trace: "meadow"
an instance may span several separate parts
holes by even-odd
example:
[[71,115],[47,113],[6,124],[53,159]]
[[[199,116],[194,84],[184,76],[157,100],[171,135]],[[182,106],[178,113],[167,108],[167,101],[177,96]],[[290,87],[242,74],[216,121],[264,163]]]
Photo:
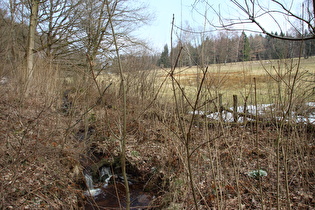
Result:
[[[275,97],[279,94],[277,86],[283,84],[284,84],[283,91],[291,87],[295,74],[297,74],[296,88],[306,92],[313,88],[313,84],[315,68],[315,57],[310,57],[312,58],[300,60],[296,59],[281,60],[253,61],[236,63],[218,64],[209,65],[204,86],[209,91],[217,94],[220,93],[224,95],[226,103],[231,104],[232,99],[232,95],[251,96],[252,99],[255,86],[259,103],[271,103],[275,102]],[[181,68],[177,68],[174,73],[176,78],[181,86],[184,87],[188,95],[192,97],[196,92],[200,81],[203,75],[202,69],[195,67],[187,68],[183,67]],[[157,74],[160,77],[166,76],[169,69]],[[309,100],[315,100],[314,96],[310,96]],[[170,85],[169,81],[166,85]],[[304,94],[300,92],[296,94]]]
[[[175,91],[179,91],[182,96],[190,103],[195,100],[202,78],[205,77],[202,87],[200,103],[205,103],[207,100],[218,104],[220,99],[226,108],[233,106],[233,95],[237,96],[239,106],[245,105],[266,104],[273,104],[284,105],[292,102],[294,106],[304,108],[302,104],[315,101],[314,77],[315,71],[315,56],[310,58],[257,61],[221,64],[214,64],[207,66],[207,69],[195,66],[191,67],[176,67],[173,74],[175,82]],[[135,95],[140,97],[146,94],[148,99],[156,95],[160,103],[168,102],[172,103],[174,99],[172,80],[170,76],[171,69],[162,68],[148,71],[139,72],[126,70],[126,79],[130,95]],[[106,73],[99,76],[98,81],[102,82],[109,81],[115,81],[114,83],[118,84],[118,77],[114,74],[107,75]]]

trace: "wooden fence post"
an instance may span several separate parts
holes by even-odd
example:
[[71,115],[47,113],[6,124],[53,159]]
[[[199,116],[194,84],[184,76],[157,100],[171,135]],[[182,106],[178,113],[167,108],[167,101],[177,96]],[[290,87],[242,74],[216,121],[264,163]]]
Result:
[[222,114],[223,110],[222,99],[223,94],[219,94],[219,116],[221,121],[223,121],[223,117]]
[[237,95],[233,95],[233,114],[234,122],[237,122],[238,120],[238,113],[236,112],[238,112],[237,108],[238,110],[238,100]]

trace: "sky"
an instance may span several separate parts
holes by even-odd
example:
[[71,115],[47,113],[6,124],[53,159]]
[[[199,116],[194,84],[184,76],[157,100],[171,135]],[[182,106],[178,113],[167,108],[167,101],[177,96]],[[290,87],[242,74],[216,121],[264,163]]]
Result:
[[[175,21],[175,25],[186,27],[188,25],[195,31],[203,31],[205,22],[204,15],[207,10],[207,19],[213,23],[218,23],[218,17],[210,7],[203,3],[198,4],[198,6],[193,7],[195,0],[147,0],[143,2],[148,3],[148,12],[156,18],[148,25],[143,27],[138,30],[137,34],[140,34],[141,38],[150,43],[151,47],[158,52],[163,51],[164,45],[167,44],[170,46],[171,35],[171,26],[173,15],[174,13]],[[225,18],[239,18],[242,14],[238,8],[228,0],[210,0],[211,5],[215,10],[220,12]],[[273,31],[278,31],[278,28],[276,24],[272,24],[273,22],[267,15],[262,20],[264,27],[267,27]],[[286,5],[294,10],[300,8],[301,0],[282,0]],[[280,9],[274,7],[270,4],[270,0],[263,0],[262,3],[265,8]],[[286,25],[286,20],[279,20],[283,17],[277,18],[284,31],[290,26]],[[206,30],[214,30],[208,23],[206,26]],[[256,27],[247,25],[245,26],[241,25],[240,28],[247,28]],[[175,40],[177,36],[173,35],[173,40]]]
[[142,34],[149,43],[153,43],[153,48],[158,50],[162,50],[165,44],[170,45],[172,20],[174,13],[174,18],[175,24],[179,24],[183,21],[187,20],[191,21],[192,17],[191,6],[192,0],[148,0],[149,8],[155,18],[149,26],[145,26],[142,30],[139,30],[144,34]]
[[174,14],[174,23],[179,26],[183,25],[187,25],[187,21],[191,25],[195,26],[199,25],[200,21],[200,17],[196,15],[192,7],[194,0],[147,0],[149,10],[153,15],[155,17],[151,24],[142,28],[139,33],[150,43],[153,43],[153,48],[162,51],[165,44],[170,45],[171,35],[172,20]]

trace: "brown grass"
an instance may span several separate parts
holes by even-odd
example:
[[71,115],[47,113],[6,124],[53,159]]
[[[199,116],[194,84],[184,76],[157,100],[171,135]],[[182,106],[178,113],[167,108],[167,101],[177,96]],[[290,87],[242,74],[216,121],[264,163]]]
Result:
[[[99,95],[94,83],[86,83],[78,76],[76,81],[57,86],[52,83],[49,90],[41,86],[41,91],[32,94],[21,102],[12,83],[1,87],[0,144],[0,208],[7,209],[39,208],[76,209],[82,208],[87,200],[83,194],[84,182],[82,174],[85,169],[102,159],[109,160],[119,156],[119,134],[121,127],[120,97],[118,93],[119,85],[112,79],[115,84],[109,88],[103,98],[103,103],[96,103]],[[202,116],[197,116],[193,123],[191,134],[190,152],[193,180],[200,209],[261,209],[286,208],[288,202],[293,209],[312,209],[315,205],[315,169],[314,125],[310,124],[281,123],[267,118],[259,122],[257,127],[251,122],[241,124],[212,121]],[[186,130],[192,117],[186,112],[190,109],[178,88],[176,92],[181,100],[179,107],[175,107],[172,100],[169,80],[158,90],[166,72],[155,72],[142,78],[129,74],[129,90],[127,112],[127,161],[140,171],[141,179],[145,180],[147,190],[155,194],[152,204],[157,209],[191,209],[194,205],[187,175],[187,161],[184,146],[182,125]],[[253,77],[257,82],[258,102],[279,101],[276,82],[258,68],[260,63],[247,63],[210,66],[200,103],[215,97],[219,93],[224,93],[224,104],[232,104],[228,101],[232,94],[249,95],[253,104]],[[193,101],[198,79],[202,75],[195,69],[179,69],[180,73],[176,72],[176,77],[191,101]],[[300,77],[293,101],[294,105],[314,100],[314,96],[302,95],[304,77]],[[69,99],[74,104],[67,114],[61,111],[63,90],[70,89]],[[259,167],[267,171],[268,175],[260,180],[249,177],[247,173],[257,168],[259,163]],[[81,140],[77,138],[87,128],[94,128],[93,134],[89,138]],[[301,67],[306,69],[314,65],[306,59]],[[277,181],[277,150],[279,154],[279,178]],[[180,110],[181,126],[175,113],[176,109]],[[105,88],[110,81],[102,79],[101,87]],[[285,99],[287,89],[284,84],[281,93]],[[285,75],[282,81],[288,81],[291,77]],[[276,146],[280,136],[280,148]],[[277,184],[280,190],[277,196]],[[49,101],[46,94],[49,91]],[[203,108],[211,105],[205,104]]]

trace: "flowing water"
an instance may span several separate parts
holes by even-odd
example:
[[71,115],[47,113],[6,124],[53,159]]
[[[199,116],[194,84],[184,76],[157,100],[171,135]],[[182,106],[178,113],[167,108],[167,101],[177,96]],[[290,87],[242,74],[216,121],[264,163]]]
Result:
[[89,174],[85,174],[85,179],[87,187],[88,189],[83,193],[87,196],[96,196],[100,194],[101,193],[101,189],[99,188],[94,188],[93,180],[91,175]]
[[[92,176],[88,173],[85,174],[85,179],[88,190],[84,193],[87,198],[87,204],[85,205],[85,209],[123,209],[126,205],[125,189],[123,181],[119,180],[119,179],[112,175],[110,167],[102,167],[99,171],[98,183],[94,185]],[[144,183],[131,183],[131,181],[129,186],[130,190],[131,207],[138,209],[147,209],[154,197],[153,195],[143,190],[144,186]]]
[[104,182],[104,187],[106,187],[107,186],[109,182],[112,177],[112,173],[111,172],[110,167],[102,167],[100,171],[100,180],[98,181],[103,182]]

